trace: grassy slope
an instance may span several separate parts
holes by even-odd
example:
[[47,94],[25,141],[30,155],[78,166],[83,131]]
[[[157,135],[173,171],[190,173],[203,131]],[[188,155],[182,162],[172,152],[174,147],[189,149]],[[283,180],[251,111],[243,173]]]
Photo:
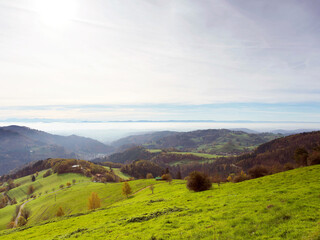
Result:
[[0,209],[0,230],[5,229],[7,225],[11,219],[15,212],[16,206],[17,205],[9,205],[11,206],[7,206],[4,208]]
[[114,173],[121,178],[125,180],[129,179],[131,176],[120,171],[120,168],[113,168]]
[[[57,190],[61,184],[67,185],[65,184],[68,182],[72,183],[73,178],[78,182],[89,181],[90,179],[81,175],[77,174],[63,174],[59,175],[55,174],[45,178],[43,178],[43,174],[47,171],[40,171],[35,183],[31,181],[31,175],[17,179],[14,183],[20,183],[20,186],[9,191],[8,194],[11,198],[15,197],[19,205],[27,196],[27,190],[30,184],[35,186],[35,190],[34,194],[38,195],[40,192],[44,195],[46,191],[51,192],[53,188]],[[0,209],[0,230],[5,229],[7,224],[8,224],[15,212],[16,205],[12,206],[8,206],[4,208]]]
[[77,182],[82,181],[87,181],[91,179],[78,174],[62,174],[60,175],[54,174],[45,178],[43,178],[43,174],[48,170],[45,170],[40,172],[35,182],[31,182],[31,175],[15,180],[16,183],[20,183],[21,185],[20,186],[9,191],[8,194],[11,198],[15,197],[18,203],[22,200],[27,197],[28,186],[33,185],[35,188],[35,194],[41,193],[45,193],[45,191],[51,192],[53,188],[58,189],[61,184],[67,185],[65,184],[68,182],[72,183],[72,181],[74,178]]
[[[164,183],[155,186],[154,194],[148,189],[140,192],[132,198],[118,202],[104,209],[82,215],[57,219],[39,224],[29,228],[21,228],[14,230],[8,230],[0,232],[0,239],[23,239],[27,238],[38,239],[65,239],[69,238],[92,239],[149,239],[153,236],[164,239],[319,239],[320,229],[320,213],[319,209],[320,203],[319,193],[320,189],[320,166],[314,166],[294,170],[236,184],[230,183],[224,184],[219,187],[215,185],[213,190],[197,193],[191,192],[186,189],[184,180],[174,181],[171,185]],[[142,182],[147,180],[140,180],[134,182]],[[106,191],[111,184],[107,184]]]
[[[200,161],[195,161],[198,163],[206,163],[210,162],[215,161],[216,158],[221,157],[225,157],[225,155],[220,155],[204,153],[190,152],[166,152],[169,154],[176,154],[187,155],[191,154],[196,156],[205,158],[204,160]],[[185,160],[173,162],[169,163],[169,165],[174,166],[186,164],[194,162],[188,159],[185,159]],[[161,151],[163,150],[159,149],[148,149],[146,150],[152,153],[162,152]]]

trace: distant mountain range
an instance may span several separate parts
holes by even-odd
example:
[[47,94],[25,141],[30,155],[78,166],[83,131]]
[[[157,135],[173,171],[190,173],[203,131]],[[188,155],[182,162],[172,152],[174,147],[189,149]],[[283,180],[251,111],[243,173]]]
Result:
[[[80,158],[86,160],[90,160],[114,153],[122,152],[135,146],[141,146],[147,149],[168,149],[171,151],[180,151],[208,153],[222,155],[234,155],[251,151],[261,144],[283,136],[298,132],[311,130],[297,130],[293,131],[277,130],[272,133],[258,133],[249,129],[236,129],[232,130],[222,129],[215,129],[201,130],[186,132],[162,131],[144,134],[130,136],[115,141],[110,145],[106,145],[94,139],[73,135],[69,136],[63,136],[51,134],[26,127],[13,125],[15,126],[0,127],[0,175],[7,173],[14,169],[32,161],[50,158]],[[114,162],[125,162],[134,156],[119,155],[110,156],[110,160]],[[121,160],[117,161],[119,156]]]
[[215,154],[237,154],[250,151],[261,144],[283,136],[282,134],[266,133],[249,133],[242,131],[236,131],[225,129],[210,129],[206,130],[201,130],[186,132],[175,132],[167,131],[131,136],[119,140],[112,143],[112,147],[117,147],[121,149],[121,146],[126,146],[127,148],[135,146],[142,146],[151,149],[175,149],[179,151],[195,152],[199,152]]
[[101,154],[106,154],[110,153],[114,150],[113,147],[106,145],[98,141],[89,138],[81,137],[75,135],[67,136],[63,136],[55,135],[21,126],[9,126],[7,127],[0,127],[0,175],[4,174],[31,161],[49,158],[74,158],[91,159],[98,156]]

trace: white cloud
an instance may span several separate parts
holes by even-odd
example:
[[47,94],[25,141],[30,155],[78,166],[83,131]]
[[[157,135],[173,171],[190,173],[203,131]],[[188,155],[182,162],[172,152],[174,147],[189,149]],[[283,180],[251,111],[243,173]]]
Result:
[[[45,8],[37,8],[36,1],[0,0],[0,71],[1,87],[0,106],[31,105],[82,104],[148,104],[163,103],[200,104],[230,102],[291,102],[320,101],[319,63],[320,59],[319,35],[316,31],[315,15],[312,11],[312,7],[296,1],[259,1],[260,4],[249,4],[226,1],[128,1],[121,4],[117,1],[87,0],[77,0],[76,12],[72,11],[70,18],[66,17],[68,11],[64,11],[65,18],[54,23],[54,16],[58,16],[59,3],[64,8],[64,1],[51,1],[55,6],[50,14],[50,25],[39,12]],[[145,112],[136,114],[140,116],[149,116]],[[72,113],[77,114],[82,116],[80,111]]]

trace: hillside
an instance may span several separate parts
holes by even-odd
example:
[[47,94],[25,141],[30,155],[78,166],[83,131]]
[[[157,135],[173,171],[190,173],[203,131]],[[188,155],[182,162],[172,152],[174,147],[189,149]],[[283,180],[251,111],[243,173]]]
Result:
[[105,145],[95,140],[74,135],[70,136],[63,136],[55,135],[21,126],[9,126],[7,127],[0,127],[0,175],[4,174],[29,162],[49,158],[77,158],[90,159],[97,156],[99,154],[106,154],[114,150],[112,147]]
[[[159,150],[151,149],[147,149],[140,146],[136,146],[119,153],[116,153],[102,158],[98,158],[93,161],[99,164],[107,166],[111,165],[116,163],[121,165],[116,167],[121,167],[122,171],[137,178],[145,177],[148,172],[147,169],[153,173],[157,175],[161,174],[162,170],[168,167],[194,163],[205,163],[215,161],[215,159],[222,156],[202,153],[180,152],[171,152]],[[141,166],[146,165],[152,165],[144,161],[144,164],[139,165],[144,169],[139,169],[133,163],[136,161],[140,161],[142,160],[147,160],[151,162],[153,166],[151,168],[143,167]],[[151,171],[155,166],[159,169],[153,172]],[[126,164],[129,166],[120,166]]]
[[160,132],[149,134],[139,135],[127,137],[119,140],[114,143],[117,147],[123,144],[131,144],[140,145],[150,149],[175,149],[180,151],[210,153],[213,154],[226,155],[230,154],[232,155],[250,151],[252,150],[261,144],[282,136],[281,134],[265,133],[249,133],[241,131],[235,131],[224,129],[210,129],[206,130],[200,130],[188,132]]
[[[320,165],[302,168],[239,183],[228,183],[220,185],[214,185],[212,190],[197,193],[188,191],[183,180],[175,180],[172,184],[160,183],[155,186],[154,194],[148,189],[143,190],[142,183],[147,186],[155,180],[141,180],[130,182],[132,186],[140,185],[141,190],[128,199],[114,199],[97,211],[75,214],[38,223],[33,222],[37,217],[33,215],[28,226],[10,230],[0,231],[0,239],[43,239],[44,235],[48,239],[62,238],[99,239],[214,239],[301,239],[317,240],[320,232],[319,225],[320,220],[318,207],[320,203],[319,193],[320,187]],[[67,196],[64,202],[72,196],[77,195],[78,199],[86,198],[90,191],[84,190],[94,186],[97,190],[100,184],[79,183],[79,184],[63,191]],[[103,204],[109,201],[108,195],[113,196],[119,196],[122,183],[100,185],[105,190],[99,194],[106,193],[102,199]],[[49,196],[41,196],[26,205],[32,208],[39,206],[45,210],[47,206],[54,204],[53,197],[49,202]],[[74,205],[79,201],[75,200]]]
[[145,134],[133,135],[126,137],[122,138],[111,143],[112,146],[116,147],[120,147],[124,145],[130,146],[135,145],[142,145],[146,143],[160,140],[161,138],[176,134],[177,134],[177,132],[169,131],[158,131],[160,132],[147,133]]
[[258,165],[262,165],[267,168],[270,174],[298,167],[294,159],[294,155],[296,148],[305,148],[311,158],[312,154],[316,157],[319,151],[319,148],[316,152],[314,149],[320,146],[320,131],[314,132],[302,133],[276,139],[260,145],[257,149],[250,153],[233,157],[217,158],[213,161],[205,163],[199,163],[193,162],[189,164],[180,165],[179,169],[173,166],[169,169],[174,175],[179,170],[181,171],[183,178],[193,171],[199,171],[204,172],[215,178],[217,177],[223,179],[227,177],[231,174],[236,174],[242,171],[247,172],[251,168]]
[[306,149],[310,154],[314,148],[320,146],[320,131],[316,131],[312,132],[303,133],[292,135],[274,140],[261,145],[251,154],[246,155],[236,158],[235,162],[237,166],[241,167],[246,170],[255,165],[261,164],[266,166],[283,165],[287,163],[295,164],[294,157],[294,153],[297,148],[302,147]]

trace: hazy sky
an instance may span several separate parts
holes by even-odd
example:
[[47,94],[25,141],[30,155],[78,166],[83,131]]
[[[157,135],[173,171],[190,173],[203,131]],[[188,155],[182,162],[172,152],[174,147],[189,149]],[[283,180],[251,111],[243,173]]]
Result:
[[320,122],[320,1],[316,0],[176,0],[107,0],[0,0],[0,120],[36,119],[110,120],[202,119],[221,120],[288,121]]

